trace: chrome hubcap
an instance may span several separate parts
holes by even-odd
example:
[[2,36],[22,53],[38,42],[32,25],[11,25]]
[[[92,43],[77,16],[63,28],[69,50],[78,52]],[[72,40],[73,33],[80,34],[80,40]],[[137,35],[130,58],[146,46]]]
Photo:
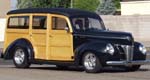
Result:
[[15,52],[14,59],[17,64],[22,64],[24,62],[25,56],[25,52],[21,49],[17,49]]
[[89,53],[85,56],[84,60],[84,64],[85,68],[91,70],[95,68],[96,66],[96,59],[97,59],[95,55],[91,53]]

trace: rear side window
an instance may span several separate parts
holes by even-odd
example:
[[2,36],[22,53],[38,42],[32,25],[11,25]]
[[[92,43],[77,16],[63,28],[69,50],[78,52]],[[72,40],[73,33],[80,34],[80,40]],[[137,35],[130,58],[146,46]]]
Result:
[[52,29],[55,30],[64,30],[66,26],[67,28],[68,26],[67,21],[63,18],[56,17],[52,17]]
[[33,27],[32,25],[33,29],[46,29],[47,28],[46,23],[47,25],[47,17],[45,16],[33,16]]
[[29,16],[17,16],[13,17],[10,17],[9,19],[8,28],[19,29],[28,29],[29,27]]

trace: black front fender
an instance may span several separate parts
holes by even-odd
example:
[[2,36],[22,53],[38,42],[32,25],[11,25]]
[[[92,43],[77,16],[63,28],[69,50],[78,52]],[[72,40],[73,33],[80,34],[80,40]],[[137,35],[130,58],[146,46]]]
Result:
[[110,55],[106,53],[105,54],[105,50],[107,43],[97,42],[87,42],[89,43],[85,43],[81,45],[75,49],[75,62],[77,65],[81,65],[82,64],[82,60],[84,53],[88,52],[92,52],[93,53],[99,57],[100,60],[101,58],[101,60],[105,65],[105,61],[109,58]]
[[144,54],[139,50],[139,46],[142,45],[142,44],[138,42],[134,42],[134,52],[133,59],[136,60],[145,60],[146,58],[146,54]]

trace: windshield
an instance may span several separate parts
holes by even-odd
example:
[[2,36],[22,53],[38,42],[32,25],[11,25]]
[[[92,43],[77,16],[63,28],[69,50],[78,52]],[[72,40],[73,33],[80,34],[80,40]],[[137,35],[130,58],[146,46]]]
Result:
[[72,18],[72,23],[75,31],[94,31],[105,30],[105,28],[103,24],[104,23],[100,21],[102,20],[98,19],[89,17],[78,17],[76,18]]

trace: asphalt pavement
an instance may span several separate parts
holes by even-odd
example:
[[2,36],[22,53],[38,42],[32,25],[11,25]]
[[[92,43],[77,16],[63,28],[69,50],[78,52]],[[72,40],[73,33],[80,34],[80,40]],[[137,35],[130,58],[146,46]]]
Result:
[[54,66],[56,65],[30,65],[32,66],[28,69],[19,69],[15,68],[12,62],[13,61],[5,61],[1,59],[0,60],[0,80],[150,80],[150,65],[145,65],[141,67],[142,68],[135,72],[126,72],[122,70],[118,69],[110,68],[105,69],[100,73],[94,74],[90,74],[83,71],[82,69],[78,68],[77,68],[59,69]]
[[[109,68],[103,69],[103,71],[101,73],[93,74],[86,73],[83,69],[79,68],[75,68],[61,69],[56,68],[56,66],[54,65],[30,65],[32,66],[28,69],[19,69],[15,68],[12,61],[8,61],[1,59],[0,60],[0,80],[150,80],[150,65],[143,65],[138,71],[132,72],[127,72],[123,70],[115,68]],[[149,53],[147,58],[150,59],[150,56]]]

